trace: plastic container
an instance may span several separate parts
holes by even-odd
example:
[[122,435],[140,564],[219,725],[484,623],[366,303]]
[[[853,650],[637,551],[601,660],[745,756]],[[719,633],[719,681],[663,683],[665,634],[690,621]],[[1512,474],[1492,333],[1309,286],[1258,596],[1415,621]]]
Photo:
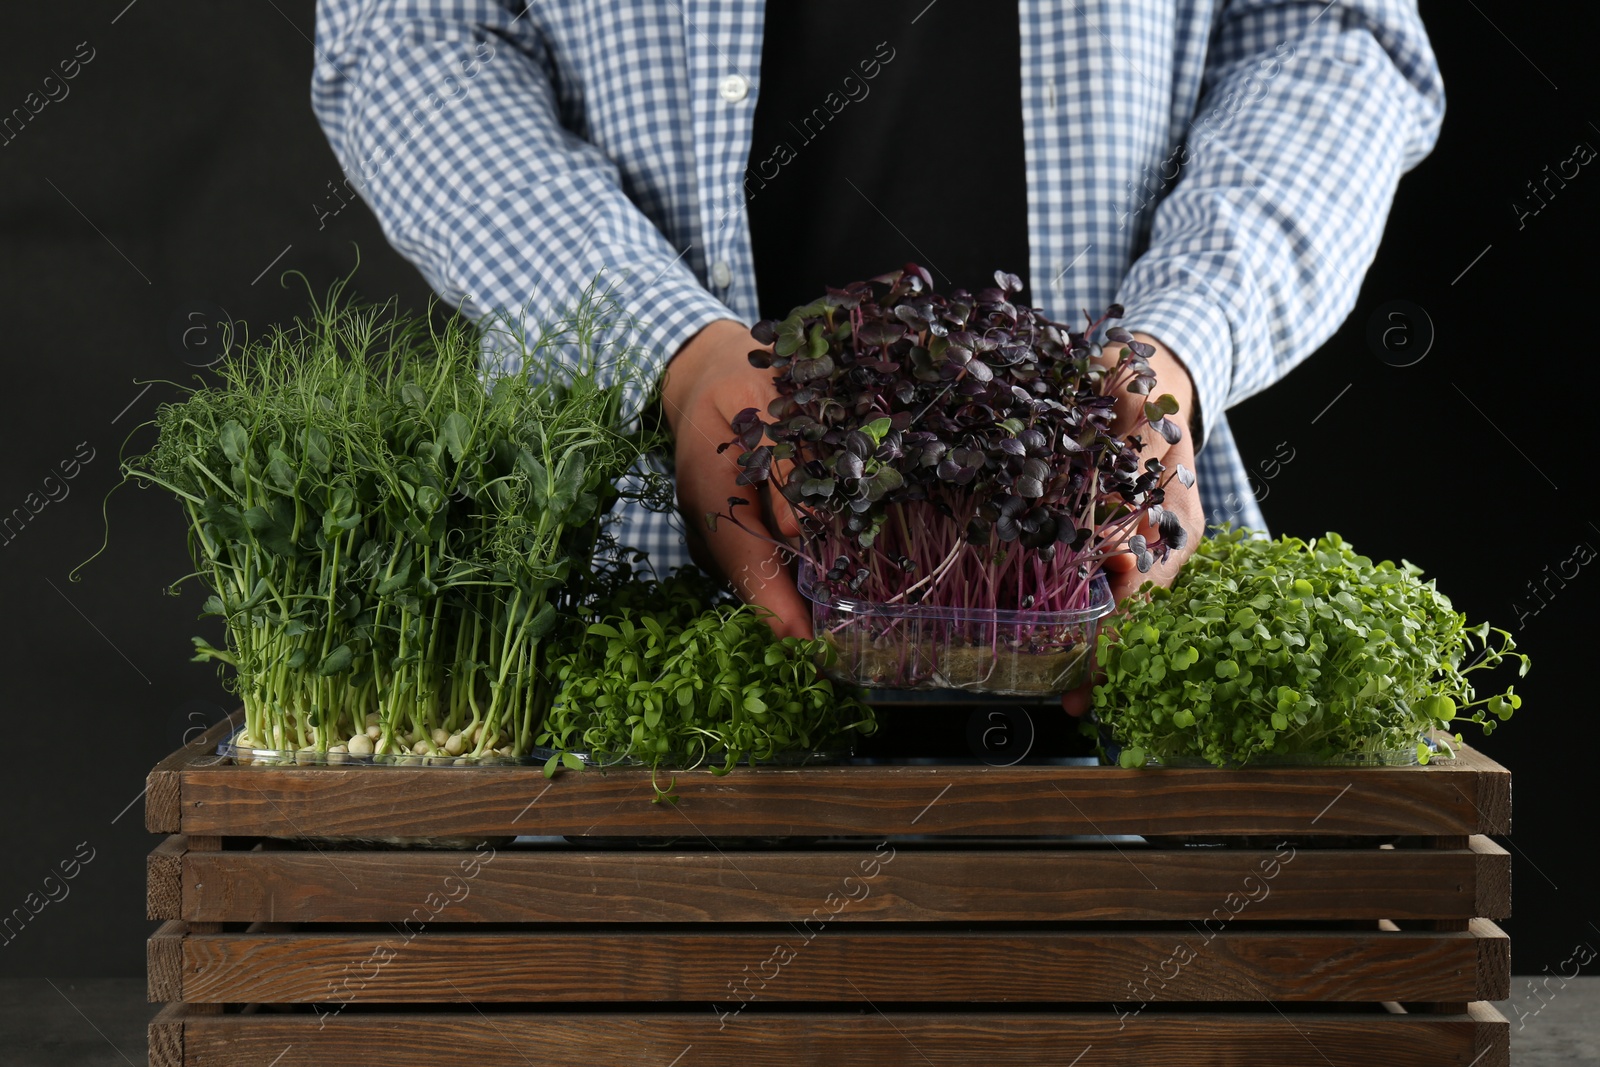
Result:
[[235,743],[240,731],[217,745],[216,754],[246,765],[271,766],[334,766],[341,767],[362,766],[453,767],[516,766],[544,762],[531,756],[511,757],[492,755],[477,758],[467,755],[453,757],[448,755],[428,756],[405,753],[365,755],[330,752],[319,752],[243,747]]
[[871,688],[904,689],[950,689],[1015,696],[1051,696],[1076,688],[1086,680],[1100,621],[1115,608],[1105,576],[1097,576],[1090,588],[1090,605],[1082,610],[1049,612],[1040,611],[963,609],[921,605],[889,605],[843,598],[829,599],[818,586],[811,566],[801,562],[798,588],[813,604],[813,632],[831,645],[836,655],[823,671],[831,679]]
[[[821,750],[802,749],[779,751],[769,758],[755,759],[747,756],[739,761],[739,766],[776,767],[795,767],[839,762],[854,757],[854,747],[844,747],[839,749]],[[577,758],[587,767],[602,769],[612,767],[648,767],[650,762],[630,754],[611,754],[574,750],[569,753]],[[670,754],[660,768],[665,772],[720,767],[725,757],[723,750],[700,758],[698,762],[681,754]],[[548,747],[536,747],[533,751],[533,760],[541,764],[564,751]]]

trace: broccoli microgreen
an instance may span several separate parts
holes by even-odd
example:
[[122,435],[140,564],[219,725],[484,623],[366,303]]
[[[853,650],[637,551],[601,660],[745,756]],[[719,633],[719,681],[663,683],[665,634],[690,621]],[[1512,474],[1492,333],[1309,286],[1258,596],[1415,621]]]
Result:
[[578,752],[598,764],[634,761],[650,766],[657,802],[676,799],[673,779],[661,786],[659,771],[707,766],[714,774],[725,774],[744,760],[771,760],[787,754],[830,751],[841,746],[850,732],[869,734],[877,728],[872,710],[819,674],[817,658],[827,652],[823,641],[776,637],[757,607],[730,603],[716,595],[714,584],[688,567],[661,581],[629,580],[588,608],[587,630],[552,660],[551,670],[560,687],[537,741],[556,750],[545,765],[546,775],[586,765]]

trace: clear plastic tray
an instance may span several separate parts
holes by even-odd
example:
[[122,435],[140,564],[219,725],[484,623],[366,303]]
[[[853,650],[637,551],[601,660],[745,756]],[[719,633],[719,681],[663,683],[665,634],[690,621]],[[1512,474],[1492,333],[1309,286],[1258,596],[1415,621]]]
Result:
[[[853,757],[854,747],[829,750],[800,750],[780,752],[767,759],[745,759],[740,761],[740,766],[778,767],[791,767],[838,762]],[[570,752],[587,766],[596,768],[649,766],[649,761],[627,754],[620,755],[579,751]],[[670,757],[662,763],[662,771],[676,771],[686,769],[687,760]],[[541,764],[560,752],[554,748],[535,747],[534,758]],[[723,756],[713,753],[701,759],[695,769],[705,769],[709,766],[721,766]]]
[[[390,766],[456,768],[542,765],[559,751],[552,748],[536,746],[528,755],[520,758],[494,755],[477,758],[469,756],[427,756],[411,754],[359,755],[241,747],[233,743],[238,734],[238,730],[231,738],[218,744],[215,754],[246,764],[269,766]],[[846,747],[835,750],[780,752],[771,758],[753,761],[756,766],[798,766],[839,761],[853,756],[854,748]],[[648,766],[647,761],[628,755],[610,755],[573,752],[584,764],[598,768]],[[682,762],[669,759],[663,765],[663,770],[683,769]],[[720,757],[708,757],[700,766],[712,761],[720,765]],[[752,761],[746,759],[741,764],[750,765]]]
[[952,689],[1012,696],[1051,696],[1075,689],[1086,680],[1100,621],[1116,607],[1106,579],[1098,575],[1090,587],[1090,604],[1082,610],[1052,612],[945,608],[925,605],[889,605],[843,598],[831,599],[820,589],[810,564],[800,563],[799,589],[813,605],[813,632],[831,645],[836,656],[823,672],[834,680],[871,688],[902,689]]
[[269,766],[349,766],[461,767],[522,766],[543,762],[545,758],[537,758],[532,755],[520,758],[491,755],[482,757],[462,756],[428,756],[409,754],[356,755],[347,753],[316,752],[242,747],[233,743],[239,734],[238,730],[230,738],[218,744],[215,754],[246,764]]

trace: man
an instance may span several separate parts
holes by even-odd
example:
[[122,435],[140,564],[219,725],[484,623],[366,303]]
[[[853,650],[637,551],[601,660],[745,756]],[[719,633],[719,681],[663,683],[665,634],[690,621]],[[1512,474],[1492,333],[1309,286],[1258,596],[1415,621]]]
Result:
[[[971,264],[1023,274],[1032,303],[1060,322],[1121,302],[1125,327],[1155,346],[1159,390],[1177,396],[1193,432],[1145,453],[1198,468],[1194,491],[1172,484],[1166,505],[1182,517],[1193,545],[1207,521],[1263,526],[1224,415],[1228,407],[1274,382],[1327,339],[1353,306],[1400,176],[1431,150],[1444,110],[1439,73],[1413,0],[1101,0],[844,4],[745,0],[319,0],[313,106],[342,164],[394,243],[442,294],[474,316],[525,309],[529,322],[560,309],[599,273],[635,320],[672,434],[679,501],[699,557],[772,612],[780,633],[809,634],[809,613],[772,547],[728,525],[707,532],[698,519],[739,492],[730,458],[716,454],[736,413],[774,396],[769,374],[749,366],[750,323],[836,286],[925,258],[942,288],[983,284]],[[975,228],[990,235],[939,262],[903,251]],[[1141,576],[1125,558],[1115,591],[1121,596],[1149,577],[1169,583],[1187,551]],[[874,239],[823,225],[843,215],[889,223]],[[675,539],[630,529],[628,537],[670,565]],[[912,116],[933,116],[933,133],[907,135]],[[792,516],[778,516],[779,534],[794,533]]]

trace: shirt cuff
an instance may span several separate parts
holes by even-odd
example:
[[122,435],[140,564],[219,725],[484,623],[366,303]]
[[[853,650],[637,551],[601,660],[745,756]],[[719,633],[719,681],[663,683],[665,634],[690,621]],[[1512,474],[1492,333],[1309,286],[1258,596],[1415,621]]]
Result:
[[[702,329],[713,322],[725,319],[748,323],[694,281],[664,290],[658,289],[637,295],[628,309],[638,326],[642,351],[641,377],[648,388],[657,387],[663,370],[675,354]],[[752,338],[751,347],[758,347]]]
[[[1142,296],[1136,293],[1120,295],[1118,301],[1124,305],[1125,314],[1119,325],[1131,332],[1145,333],[1161,342],[1186,368],[1192,381],[1200,420],[1194,448],[1198,454],[1206,442],[1207,422],[1219,419],[1226,410],[1232,385],[1233,345],[1231,329],[1225,312],[1207,295],[1180,289],[1168,289]],[[1184,413],[1185,421],[1194,413]]]

